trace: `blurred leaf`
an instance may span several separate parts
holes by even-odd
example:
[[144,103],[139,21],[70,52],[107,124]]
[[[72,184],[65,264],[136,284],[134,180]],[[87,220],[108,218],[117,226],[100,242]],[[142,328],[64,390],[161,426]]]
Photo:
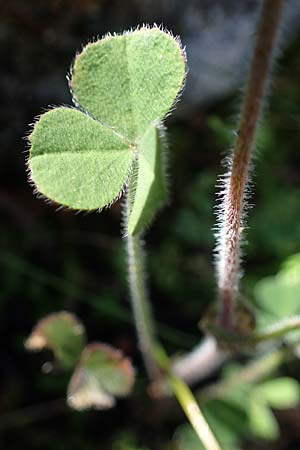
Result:
[[[273,265],[299,250],[300,232],[300,222],[298,219],[300,215],[300,189],[292,186],[287,179],[283,184],[279,174],[286,162],[277,162],[277,168],[275,162],[271,165],[270,154],[264,154],[264,158],[259,158],[266,161],[261,169],[261,174],[258,180],[258,193],[259,202],[254,209],[252,217],[249,217],[250,227],[246,237],[249,239],[249,249],[251,256],[260,255],[264,263],[265,269],[269,265],[273,271]],[[285,165],[287,176],[295,170],[292,165],[290,167]],[[278,142],[276,151],[281,152]],[[269,152],[275,153],[274,146]],[[296,161],[293,166],[298,166]],[[273,174],[277,174],[276,178]]]
[[[206,449],[193,429],[189,424],[184,424],[177,428],[174,434],[173,441],[175,445],[175,450],[206,450]],[[235,438],[233,443],[230,439],[230,441],[225,442],[226,437],[222,435],[222,431],[218,432],[215,426],[211,424],[212,431],[216,436],[220,443],[222,450],[240,450]]]
[[184,424],[177,428],[174,434],[173,441],[175,444],[175,450],[206,450],[193,428],[189,424]]
[[105,344],[99,343],[92,343],[87,346],[82,353],[80,360],[72,376],[68,389],[68,403],[73,409],[82,410],[91,408],[100,409],[105,409],[113,407],[115,403],[115,397],[125,397],[131,392],[134,382],[135,376],[135,372],[129,359],[124,356],[122,352]]
[[86,339],[84,327],[73,314],[63,311],[62,312],[54,313],[39,321],[32,331],[25,343],[26,349],[32,351],[40,351],[46,348],[50,349],[62,367],[69,369],[74,367],[84,347]]
[[249,422],[250,428],[253,434],[258,437],[267,440],[273,440],[279,437],[279,428],[276,420],[271,410],[265,402],[260,398],[256,396],[252,396],[251,399],[249,413]]
[[263,327],[272,323],[277,320],[293,315],[300,312],[300,254],[296,254],[288,258],[277,275],[268,277],[262,279],[255,285],[254,294],[259,311],[258,318],[258,326]]
[[[239,446],[239,441],[248,429],[248,418],[246,413],[243,408],[229,400],[212,400],[203,406],[203,413],[213,432],[220,444],[223,450],[236,450]],[[205,449],[203,445],[199,443],[199,439],[190,425],[184,424],[177,429],[174,436],[174,441],[176,444],[176,449],[181,450]]]
[[295,407],[299,404],[300,394],[299,384],[296,380],[287,377],[283,377],[263,382],[256,387],[255,388],[255,395],[262,399],[272,407],[280,409]]
[[235,444],[247,429],[247,415],[245,406],[228,398],[227,399],[217,400],[213,400],[204,406],[203,410],[207,420],[216,434],[217,438],[223,447],[226,447]]

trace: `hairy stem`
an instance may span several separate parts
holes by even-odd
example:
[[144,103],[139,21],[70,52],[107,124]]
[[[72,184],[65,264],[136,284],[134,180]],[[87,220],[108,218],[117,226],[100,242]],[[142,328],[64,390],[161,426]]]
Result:
[[221,304],[219,322],[222,327],[229,329],[233,326],[233,315],[238,286],[240,267],[240,246],[245,199],[245,194],[247,187],[254,141],[262,108],[276,40],[282,10],[283,0],[264,0],[261,12],[261,18],[257,33],[256,44],[246,87],[238,131],[238,136],[236,141],[224,195],[221,219],[221,229],[219,234],[217,267],[218,273],[218,285]]
[[[142,241],[140,237],[127,234],[126,238],[127,242],[128,267],[130,295],[140,349],[148,375],[153,380],[160,378],[160,370],[156,360],[156,353],[157,343],[150,304],[145,278],[144,263],[144,254],[142,246]],[[125,206],[125,218],[129,217],[129,200],[127,195]]]
[[[127,233],[127,243],[129,274],[129,282],[132,305],[139,342],[140,348],[149,377],[156,382],[162,378],[162,370],[173,392],[191,424],[202,442],[206,450],[221,450],[221,448],[216,440],[205,419],[191,391],[185,382],[171,372],[169,359],[164,350],[158,344],[155,335],[154,328],[144,275],[144,259],[141,240],[139,236],[133,236]],[[129,208],[129,201],[127,196],[126,207]]]

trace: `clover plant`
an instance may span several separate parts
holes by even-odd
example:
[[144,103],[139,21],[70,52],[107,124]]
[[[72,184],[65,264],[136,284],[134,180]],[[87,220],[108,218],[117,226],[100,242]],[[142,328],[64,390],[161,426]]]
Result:
[[[286,320],[285,314],[296,314],[298,310],[291,294],[289,306],[273,307],[279,287],[288,293],[287,278],[282,272],[272,282],[265,280],[255,288],[256,313],[242,301],[239,291],[241,245],[253,150],[278,36],[283,0],[264,0],[238,127],[237,137],[228,164],[228,172],[222,182],[216,262],[218,287],[218,301],[201,322],[205,336],[200,345],[185,355],[170,360],[157,338],[146,283],[142,240],[158,209],[164,205],[168,197],[168,184],[166,174],[166,145],[164,120],[174,107],[182,91],[187,73],[185,52],[178,38],[159,27],[144,26],[119,35],[108,35],[87,45],[76,57],[68,80],[75,107],[54,107],[38,118],[29,137],[31,147],[28,164],[31,181],[38,193],[57,204],[80,211],[100,210],[124,196],[122,228],[127,244],[129,286],[139,345],[151,383],[151,392],[161,396],[174,393],[206,450],[237,448],[240,437],[230,431],[228,411],[238,411],[237,416],[245,418],[239,431],[270,439],[277,436],[278,428],[270,408],[288,407],[298,403],[299,386],[290,378],[280,378],[270,381],[264,379],[277,368],[287,354],[279,345],[288,332],[299,329],[300,321],[298,316]],[[42,319],[26,342],[27,349],[38,350],[48,346],[53,352],[58,362],[67,370],[74,370],[68,389],[68,404],[75,409],[95,408],[102,409],[114,406],[116,397],[128,396],[133,386],[134,370],[128,358],[107,344],[96,342],[87,345],[83,327],[71,313],[61,312]],[[207,377],[215,369],[238,354],[251,352],[255,357],[246,368],[235,367],[221,381],[194,395],[188,385]],[[193,443],[196,435],[184,427],[175,434],[178,449],[199,448],[199,442]],[[288,339],[288,354],[298,350],[297,341]],[[272,341],[272,353],[264,352],[266,341]],[[212,432],[202,413],[202,408],[211,427]],[[226,434],[228,442],[221,442]],[[242,401],[246,394],[249,402]]]

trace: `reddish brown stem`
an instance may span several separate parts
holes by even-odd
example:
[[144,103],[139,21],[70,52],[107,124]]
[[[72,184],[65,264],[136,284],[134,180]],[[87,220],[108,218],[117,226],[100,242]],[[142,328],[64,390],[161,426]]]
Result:
[[218,284],[221,303],[219,322],[221,326],[227,329],[233,327],[233,317],[238,285],[240,269],[240,250],[243,214],[245,205],[245,194],[248,184],[252,150],[265,95],[267,82],[270,71],[274,49],[282,11],[283,0],[264,0],[262,7],[260,23],[258,28],[255,48],[245,92],[238,132],[225,191],[222,209],[222,220],[218,246]]

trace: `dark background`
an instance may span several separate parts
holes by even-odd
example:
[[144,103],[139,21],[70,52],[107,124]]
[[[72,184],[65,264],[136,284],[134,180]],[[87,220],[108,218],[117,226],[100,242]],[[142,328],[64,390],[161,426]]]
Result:
[[[258,1],[191,1],[43,0],[0,1],[0,166],[1,176],[0,199],[0,337],[0,441],[3,448],[15,450],[53,449],[57,450],[98,449],[128,450],[133,449],[174,449],[171,439],[174,429],[185,419],[172,401],[153,401],[146,396],[147,381],[139,356],[128,302],[124,246],[120,232],[120,202],[100,214],[75,214],[69,211],[59,211],[34,196],[26,178],[27,146],[25,136],[34,117],[51,105],[70,104],[71,100],[65,77],[76,51],[93,37],[108,32],[119,32],[143,22],[162,23],[181,37],[186,48],[190,70],[185,92],[175,114],[167,120],[169,142],[171,193],[170,205],[159,215],[147,236],[148,264],[153,305],[160,335],[167,349],[172,353],[189,349],[199,341],[198,321],[208,303],[214,299],[215,290],[212,258],[214,242],[212,228],[214,221],[213,209],[217,176],[222,173],[221,162],[232,142],[240,96],[239,89],[245,76],[249,54],[253,43]],[[300,7],[290,0],[283,32],[282,53],[274,75],[274,94],[269,102],[259,138],[259,157],[256,162],[255,193],[250,201],[256,205],[249,218],[243,290],[250,300],[254,283],[263,276],[275,273],[283,260],[300,249],[300,89],[299,80],[300,58],[299,27]],[[100,340],[117,346],[133,359],[139,373],[134,395],[110,411],[78,413],[66,409],[64,399],[68,376],[55,369],[49,376],[41,373],[40,367],[51,355],[33,355],[25,352],[23,343],[36,321],[47,314],[62,309],[74,311],[84,323],[90,340]],[[285,427],[285,434],[279,443],[247,447],[275,449],[299,448],[300,421],[295,414]]]

